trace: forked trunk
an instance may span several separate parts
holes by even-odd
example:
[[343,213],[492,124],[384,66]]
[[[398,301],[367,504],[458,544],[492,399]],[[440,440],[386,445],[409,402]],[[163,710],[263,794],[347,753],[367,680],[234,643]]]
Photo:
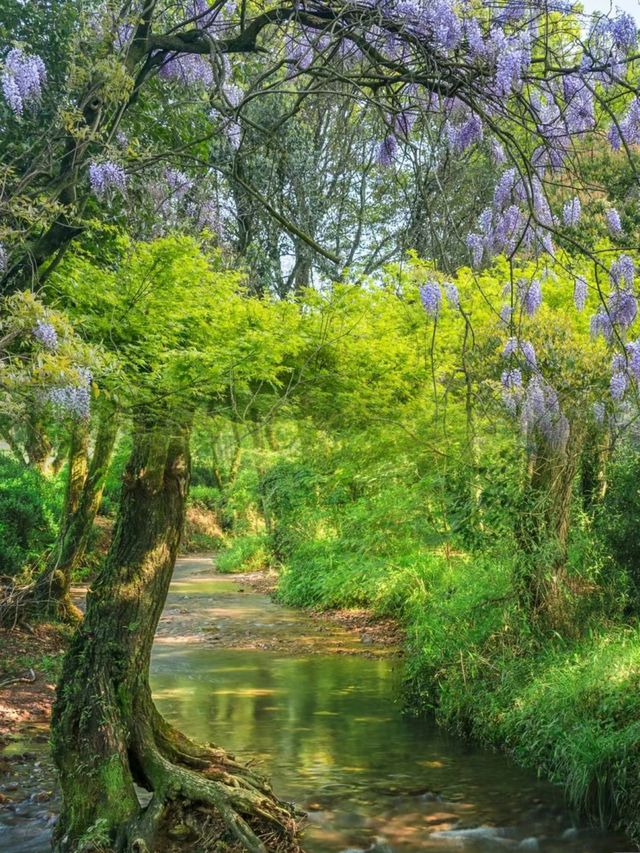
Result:
[[[67,655],[53,713],[52,740],[63,792],[63,810],[56,829],[55,850],[78,851],[92,839],[97,849],[145,851],[159,849],[158,833],[179,814],[181,823],[196,822],[215,842],[226,841],[255,852],[270,849],[257,836],[278,838],[278,847],[296,849],[292,813],[276,801],[267,785],[218,749],[197,746],[167,724],[153,706],[149,684],[149,660],[155,631],[167,594],[183,526],[189,475],[188,433],[183,428],[170,437],[143,427],[137,432],[126,474],[113,543],[101,574],[87,596],[87,613]],[[134,781],[154,794],[149,805],[142,810],[135,793]],[[204,850],[195,827],[193,845],[185,838],[183,849]]]
[[65,506],[58,539],[50,554],[44,571],[37,581],[34,596],[35,604],[41,612],[66,620],[76,621],[81,615],[69,597],[73,569],[79,565],[85,554],[104,489],[118,428],[117,419],[112,409],[104,409],[100,419],[90,464],[88,460],[88,429],[85,423],[75,424],[71,435],[69,455],[69,468]]

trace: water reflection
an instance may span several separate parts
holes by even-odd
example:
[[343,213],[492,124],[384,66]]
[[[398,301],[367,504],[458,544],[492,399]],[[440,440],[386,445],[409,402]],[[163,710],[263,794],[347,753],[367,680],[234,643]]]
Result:
[[[396,703],[400,665],[391,658],[369,659],[344,655],[307,654],[308,641],[303,655],[243,648],[206,648],[200,642],[177,644],[172,636],[159,637],[153,650],[152,685],[159,709],[174,723],[196,739],[218,742],[242,757],[258,760],[281,796],[300,804],[310,814],[305,845],[311,851],[337,851],[349,848],[370,849],[375,853],[432,850],[507,850],[586,851],[605,853],[632,849],[623,838],[576,828],[562,801],[561,792],[512,765],[501,755],[491,754],[447,736],[430,723],[403,717]],[[227,585],[216,590],[216,617],[220,630],[243,630],[248,637],[256,630],[272,631],[274,619],[281,631],[285,624],[300,626],[301,615],[275,606],[262,595],[239,592]],[[202,592],[205,611],[211,587]]]

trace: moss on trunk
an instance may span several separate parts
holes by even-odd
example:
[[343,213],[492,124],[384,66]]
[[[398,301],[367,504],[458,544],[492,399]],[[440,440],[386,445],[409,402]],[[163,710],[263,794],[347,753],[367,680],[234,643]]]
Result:
[[89,435],[87,423],[81,422],[75,424],[71,435],[69,453],[69,467],[64,509],[58,539],[48,558],[46,566],[36,583],[33,595],[33,602],[38,610],[66,621],[78,621],[81,615],[70,599],[71,574],[85,555],[102,496],[117,434],[118,423],[115,411],[110,407],[105,407],[102,411],[95,438],[93,452],[89,463]]
[[[276,800],[267,784],[220,749],[196,745],[165,722],[153,705],[149,685],[149,659],[156,627],[166,599],[183,525],[189,476],[188,433],[184,428],[168,438],[147,424],[139,424],[126,472],[119,515],[111,549],[98,579],[88,594],[86,615],[67,655],[53,713],[52,742],[63,791],[63,810],[56,829],[55,850],[76,852],[93,835],[101,836],[103,844],[116,851],[156,850],[158,832],[173,816],[186,810],[202,825],[219,825],[221,838],[256,853],[269,849],[297,849],[292,812]],[[134,782],[153,793],[151,803],[143,810],[138,803]]]

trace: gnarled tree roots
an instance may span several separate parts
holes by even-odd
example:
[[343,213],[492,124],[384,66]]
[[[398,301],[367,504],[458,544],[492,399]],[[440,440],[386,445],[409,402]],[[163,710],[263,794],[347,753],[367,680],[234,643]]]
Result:
[[[174,851],[205,853],[209,851],[248,851],[252,853],[300,853],[299,828],[303,814],[276,798],[267,780],[223,750],[210,745],[204,746],[196,744],[171,727],[156,713],[133,736],[129,754],[132,775],[141,787],[151,792],[151,799],[130,822],[121,828],[112,849],[121,853],[156,853]],[[58,849],[66,849],[63,842]]]

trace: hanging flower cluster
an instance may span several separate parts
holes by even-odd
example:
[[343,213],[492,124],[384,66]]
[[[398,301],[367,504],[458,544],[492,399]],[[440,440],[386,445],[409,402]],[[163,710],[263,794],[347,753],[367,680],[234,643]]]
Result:
[[574,292],[573,297],[575,306],[578,311],[583,311],[585,307],[588,296],[588,287],[586,279],[582,276],[578,276],[575,281],[574,286]]
[[58,346],[58,336],[56,331],[52,324],[44,321],[38,321],[32,331],[33,337],[47,350],[52,352],[56,350]]
[[569,227],[573,227],[578,224],[581,217],[581,203],[579,197],[575,197],[565,202],[563,209],[563,223]]
[[73,382],[50,389],[46,395],[46,399],[61,416],[70,416],[75,419],[84,420],[88,419],[90,415],[90,407],[92,374],[87,368],[77,368]]
[[173,168],[167,168],[164,173],[164,178],[170,193],[172,197],[179,199],[183,198],[193,187],[194,181],[181,171]]
[[26,53],[19,48],[14,48],[9,51],[5,59],[1,77],[2,90],[7,104],[16,115],[22,115],[26,108],[34,105],[41,99],[42,89],[46,82],[47,76],[46,69],[43,61],[38,55]]
[[127,182],[127,176],[123,168],[113,161],[104,161],[99,163],[93,162],[89,165],[89,179],[92,190],[97,197],[103,199],[110,196],[115,192],[125,193]]
[[214,82],[214,76],[210,62],[202,56],[195,54],[173,54],[160,66],[159,75],[163,80],[174,82],[186,87],[199,86],[205,89],[210,89]]
[[591,332],[594,337],[601,335],[609,342],[613,339],[615,331],[624,332],[629,328],[636,318],[638,311],[637,299],[634,292],[635,263],[629,255],[622,254],[611,264],[610,271],[611,292],[605,305],[601,306],[597,313],[591,317]]
[[[543,440],[547,446],[556,452],[564,452],[569,436],[570,429],[568,421],[561,408],[557,392],[545,381],[537,370],[535,352],[531,343],[513,337],[508,339],[502,353],[502,358],[511,362],[511,366],[503,370],[501,377],[502,399],[506,410],[514,417],[519,416],[521,428],[524,435],[531,440]],[[525,382],[523,371],[528,374],[529,380]]]
[[605,215],[608,229],[612,237],[616,238],[623,236],[623,230],[619,213],[614,207],[607,210]]
[[542,303],[542,291],[540,279],[534,279],[530,280],[524,279],[520,279],[517,283],[517,291],[522,307],[523,313],[530,317],[534,315]]
[[610,383],[610,391],[612,399],[616,402],[621,402],[632,382],[637,387],[640,382],[640,338],[626,344],[624,353],[617,353],[613,356],[611,368],[612,373]]
[[440,284],[434,280],[429,280],[420,287],[419,292],[422,305],[426,313],[431,317],[435,319],[439,313],[442,301],[442,291],[443,291],[449,305],[455,309],[460,309],[460,298],[457,286],[451,282],[444,282],[441,289]]

